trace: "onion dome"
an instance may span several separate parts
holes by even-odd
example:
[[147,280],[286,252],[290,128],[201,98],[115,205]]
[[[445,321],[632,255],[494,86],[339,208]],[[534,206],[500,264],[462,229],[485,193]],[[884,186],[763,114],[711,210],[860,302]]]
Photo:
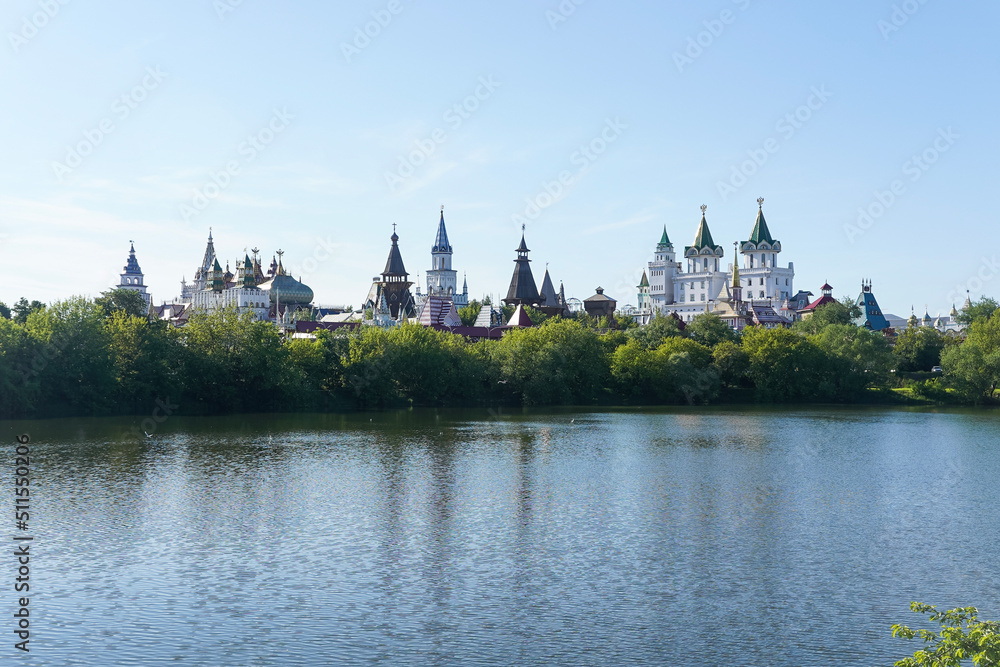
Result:
[[311,288],[286,273],[280,259],[284,251],[278,250],[279,259],[274,267],[275,274],[257,288],[268,292],[270,303],[275,304],[284,304],[289,305],[293,304],[304,305],[312,302],[314,294]]
[[314,294],[311,288],[288,275],[281,274],[273,277],[257,287],[269,293],[270,302],[274,304],[279,302],[283,304],[308,304],[312,302]]

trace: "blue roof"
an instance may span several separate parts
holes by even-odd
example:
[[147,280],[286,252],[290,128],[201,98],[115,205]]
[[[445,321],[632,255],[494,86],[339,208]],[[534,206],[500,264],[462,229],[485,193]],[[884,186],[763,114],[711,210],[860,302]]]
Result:
[[444,218],[442,210],[438,229],[435,241],[431,251],[437,253],[451,253],[452,251],[447,235]]
[[863,290],[857,301],[857,305],[861,308],[862,312],[861,316],[854,323],[874,331],[881,331],[890,328],[890,324],[883,314],[873,294],[870,290],[870,286],[866,285]]

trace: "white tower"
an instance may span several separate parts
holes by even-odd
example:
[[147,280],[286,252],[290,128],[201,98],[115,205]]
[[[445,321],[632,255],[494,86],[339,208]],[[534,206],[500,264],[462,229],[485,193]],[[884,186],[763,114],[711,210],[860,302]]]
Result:
[[742,278],[745,282],[744,299],[750,301],[770,300],[779,302],[792,296],[793,290],[794,268],[792,262],[786,267],[779,267],[777,257],[781,250],[781,242],[772,238],[762,211],[763,198],[758,198],[759,208],[752,233],[747,241],[742,242],[740,251],[743,256]]
[[680,264],[676,262],[674,248],[668,237],[666,228],[664,226],[662,235],[654,253],[654,260],[648,263],[649,300],[651,309],[655,311],[662,310],[664,306],[674,304],[674,283],[676,275],[680,268]]
[[440,221],[435,241],[431,251],[432,269],[427,272],[427,295],[455,297],[457,293],[457,271],[452,269],[452,257],[453,251],[448,239],[443,215],[444,207],[442,205]]

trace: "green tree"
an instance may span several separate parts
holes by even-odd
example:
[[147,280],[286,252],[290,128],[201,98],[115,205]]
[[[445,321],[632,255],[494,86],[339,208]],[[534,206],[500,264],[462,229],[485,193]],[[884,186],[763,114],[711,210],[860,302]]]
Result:
[[685,402],[689,404],[706,402],[716,396],[720,387],[719,372],[711,366],[712,354],[709,348],[692,340],[678,337],[667,338],[651,355],[653,370],[652,384],[655,395],[661,400],[671,402]]
[[0,303],[0,319],[11,319],[11,311],[9,307],[1,301]]
[[671,316],[665,316],[657,313],[646,325],[628,331],[627,335],[647,349],[657,349],[667,338],[679,337],[683,335],[679,320]]
[[109,352],[108,335],[104,327],[103,311],[92,302],[83,297],[77,296],[31,312],[25,323],[26,330],[42,348],[43,355],[34,361],[32,371],[36,373],[40,386],[39,405],[48,413],[99,414],[106,412],[112,406],[115,393],[114,371]]
[[107,336],[108,349],[114,373],[115,388],[114,399],[118,409],[136,413],[150,410],[149,406],[157,399],[174,401],[180,397],[183,387],[182,377],[180,373],[180,351],[175,333],[163,321],[150,321],[148,317],[129,314],[124,310],[115,310],[106,318],[104,326]]
[[650,400],[654,395],[653,384],[657,369],[653,365],[653,352],[635,339],[629,339],[625,344],[618,346],[610,356],[610,371],[618,392],[624,397]]
[[986,319],[975,319],[968,328],[965,341],[959,345],[946,348],[942,355],[941,364],[945,372],[944,379],[946,383],[957,391],[965,399],[976,403],[992,398],[1000,382],[1000,316],[995,315]]
[[919,637],[924,643],[924,648],[918,650],[911,656],[895,662],[893,667],[960,667],[964,662],[979,667],[1000,667],[1000,623],[993,621],[979,621],[976,607],[957,608],[939,612],[935,606],[914,602],[909,606],[913,612],[928,615],[928,620],[936,622],[941,626],[939,632],[924,629],[914,630],[905,625],[897,624],[891,625],[892,636],[909,640]]
[[797,400],[830,397],[835,388],[828,375],[827,360],[822,350],[815,344],[792,330],[782,328],[770,329],[751,327],[743,331],[742,346],[749,359],[750,366],[748,375],[756,387],[758,396],[765,400]]
[[467,306],[458,308],[458,314],[464,326],[473,326],[484,304],[481,303],[477,300],[471,300]]
[[893,363],[891,348],[885,336],[879,332],[875,332],[849,324],[832,324],[827,326],[818,334],[808,337],[825,353],[830,364],[827,379],[833,383],[837,397],[844,399],[855,398],[868,387],[882,387],[887,384]]
[[33,300],[29,303],[26,298],[21,297],[15,304],[12,309],[15,321],[21,324],[26,323],[28,317],[31,313],[42,310],[46,308],[45,304],[37,300]]
[[716,345],[712,351],[713,364],[717,371],[723,385],[731,387],[740,387],[747,378],[750,367],[749,357],[739,344],[733,341],[723,341]]
[[711,365],[712,354],[710,349],[692,340],[676,337],[666,339],[656,350],[648,350],[640,340],[631,339],[616,349],[611,356],[610,365],[612,377],[620,394],[631,399],[638,399],[645,402],[703,402],[712,398],[719,392],[719,371]]
[[40,387],[38,371],[50,362],[45,353],[49,351],[53,359],[58,353],[57,349],[44,349],[37,338],[31,336],[24,326],[6,318],[0,318],[0,418],[14,418],[30,416],[39,405]]
[[893,356],[895,360],[897,372],[930,371],[932,367],[940,364],[942,352],[946,345],[947,337],[936,329],[929,327],[907,328],[897,335],[896,341],[893,347]]
[[709,347],[714,347],[720,343],[727,341],[732,342],[738,339],[737,333],[719,317],[713,313],[702,313],[695,316],[691,321],[687,323],[684,332],[690,339]]
[[549,319],[549,315],[538,309],[529,306],[525,306],[524,309],[535,326],[540,325],[548,319]]
[[184,361],[188,381],[185,404],[192,403],[210,411],[250,410],[261,411],[280,409],[286,403],[286,393],[293,378],[287,358],[289,350],[283,343],[278,329],[273,323],[257,320],[250,310],[239,313],[233,308],[225,308],[210,313],[198,312],[192,314],[187,324],[179,330],[179,340],[185,352]]
[[961,324],[969,325],[977,321],[990,319],[994,312],[1000,309],[1000,304],[995,299],[988,297],[983,297],[978,300],[970,303],[968,308],[963,307],[956,319]]
[[342,358],[345,387],[363,407],[379,407],[405,402],[421,405],[438,405],[470,401],[478,398],[482,385],[481,361],[462,337],[413,323],[391,328],[364,327],[350,336],[348,352]]
[[553,318],[537,327],[510,330],[500,341],[489,341],[481,353],[487,356],[486,365],[494,367],[496,375],[496,395],[528,405],[566,404],[587,404],[596,399],[610,380],[609,359],[602,346],[599,335],[573,320]]
[[140,293],[136,291],[120,287],[102,293],[95,301],[96,305],[103,310],[105,317],[110,317],[113,313],[120,311],[130,316],[145,317],[148,313],[148,308]]
[[793,324],[793,330],[804,334],[817,334],[828,325],[851,325],[861,314],[860,308],[852,299],[845,298],[840,301],[829,303],[820,307],[811,315]]

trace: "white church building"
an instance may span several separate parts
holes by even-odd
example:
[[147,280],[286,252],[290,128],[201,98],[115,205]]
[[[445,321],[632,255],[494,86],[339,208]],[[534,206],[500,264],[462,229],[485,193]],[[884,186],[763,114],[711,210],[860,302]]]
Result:
[[[640,323],[646,323],[654,313],[667,314],[676,313],[685,323],[701,313],[714,311],[726,297],[733,266],[725,261],[725,248],[714,242],[705,215],[707,207],[703,205],[701,219],[693,244],[684,248],[682,261],[678,261],[677,254],[664,226],[662,237],[656,247],[653,260],[648,263],[647,275],[639,286],[639,308],[635,316]],[[764,302],[776,310],[794,294],[794,265],[779,266],[781,243],[772,237],[762,213],[763,198],[758,200],[759,210],[748,240],[735,243],[742,258],[739,274],[743,300],[749,303]]]

